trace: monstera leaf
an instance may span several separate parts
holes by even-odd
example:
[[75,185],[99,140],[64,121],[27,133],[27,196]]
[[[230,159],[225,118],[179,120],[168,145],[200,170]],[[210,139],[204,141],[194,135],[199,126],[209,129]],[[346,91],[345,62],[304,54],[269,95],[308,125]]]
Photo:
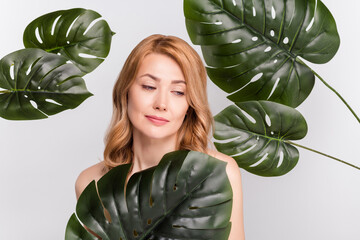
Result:
[[314,83],[314,73],[297,57],[301,57],[313,63],[324,63],[330,60],[338,50],[340,40],[337,31],[335,22],[330,12],[320,0],[199,0],[184,0],[184,11],[188,33],[193,43],[201,46],[205,61],[210,66],[206,68],[210,79],[223,90],[231,94],[228,98],[233,101],[266,100],[278,102],[289,106],[296,107],[305,100],[312,90]]
[[130,179],[125,189],[125,184],[130,165],[121,165],[113,169],[98,181],[97,188],[94,182],[90,183],[79,198],[76,209],[76,217],[74,213],[68,223],[65,240],[80,239],[98,239],[83,228],[77,218],[78,217],[82,223],[104,240],[123,239],[217,239],[228,239],[230,228],[229,218],[230,219],[232,203],[232,193],[230,184],[225,171],[226,163],[199,152],[177,151],[165,155],[157,166],[135,174]]
[[46,118],[50,115],[58,113],[64,110],[76,107],[92,94],[87,91],[84,81],[80,76],[82,72],[72,64],[68,63],[66,58],[54,54],[48,53],[40,49],[24,49],[11,53],[0,60],[0,116],[10,120],[26,120]]
[[250,101],[248,102],[235,103],[238,105],[231,105],[215,116],[215,129],[214,138],[223,142],[215,142],[216,148],[223,153],[233,157],[237,162],[240,167],[254,174],[262,176],[279,176],[285,174],[294,168],[298,161],[299,155],[298,150],[285,140],[297,140],[305,137],[307,130],[307,125],[305,120],[298,111],[290,107],[277,103],[266,101]]
[[79,68],[84,72],[83,74],[91,72],[100,64],[101,64],[110,51],[111,40],[113,33],[105,20],[101,20],[101,15],[94,11],[78,8],[58,11],[46,14],[33,21],[25,28],[23,40],[26,48],[40,48],[49,52],[59,54],[69,59]]

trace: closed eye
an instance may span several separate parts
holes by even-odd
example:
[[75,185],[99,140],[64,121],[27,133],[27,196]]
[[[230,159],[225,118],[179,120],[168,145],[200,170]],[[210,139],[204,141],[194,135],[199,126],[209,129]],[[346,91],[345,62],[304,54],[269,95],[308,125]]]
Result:
[[173,91],[174,94],[178,96],[183,96],[186,94],[184,92],[180,91]]
[[148,91],[152,90],[155,90],[157,88],[152,86],[146,85],[142,85],[142,88],[146,90],[150,90]]

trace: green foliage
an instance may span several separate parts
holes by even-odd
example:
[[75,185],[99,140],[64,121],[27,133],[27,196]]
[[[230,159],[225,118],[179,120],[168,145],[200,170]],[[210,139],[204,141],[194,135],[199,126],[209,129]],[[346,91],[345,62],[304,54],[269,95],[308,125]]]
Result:
[[46,14],[32,21],[26,28],[24,32],[23,42],[26,48],[39,48],[49,52],[59,54],[71,60],[85,74],[94,70],[107,56],[110,50],[111,41],[113,33],[105,20],[101,20],[101,15],[94,11],[78,8],[73,9],[57,11]]
[[75,108],[92,95],[87,89],[82,76],[92,71],[102,62],[109,52],[113,33],[105,20],[100,19],[101,15],[91,10],[76,8],[75,9],[63,10],[46,14],[32,21],[25,29],[23,39],[26,49],[17,51],[9,54],[0,60],[0,117],[11,120],[30,120],[46,118],[62,111]]
[[[319,0],[184,0],[184,11],[188,33],[193,43],[201,46],[202,53],[207,64],[207,73],[211,80],[224,91],[231,94],[227,97],[256,119],[256,123],[249,123],[242,111],[233,106],[216,115],[215,138],[228,141],[215,144],[218,150],[235,158],[239,166],[255,174],[263,176],[278,176],[289,172],[296,164],[299,158],[298,151],[294,146],[298,146],[323,155],[356,168],[360,168],[331,156],[286,140],[303,138],[306,134],[306,122],[298,112],[291,108],[299,106],[309,95],[313,87],[316,76],[341,99],[360,123],[360,119],[342,97],[315,72],[301,60],[305,59],[313,63],[325,63],[332,59],[339,47],[340,41],[334,18],[324,4]],[[271,126],[266,124],[265,114],[271,117]],[[301,137],[289,135],[290,131],[301,133]],[[290,106],[289,108],[271,103],[266,100]],[[288,125],[278,125],[278,120],[281,124],[294,122]]]
[[72,64],[68,64],[66,58],[45,52],[39,49],[24,49],[11,53],[0,60],[0,87],[7,90],[0,93],[0,116],[7,119],[14,120],[40,119],[60,112],[64,110],[76,107],[92,94],[87,91],[84,80],[80,77],[81,71]]
[[[79,198],[76,209],[76,214],[80,221],[104,240],[123,239],[227,239],[230,231],[230,219],[232,203],[232,190],[225,171],[226,163],[200,152],[178,151],[166,154],[157,166],[134,174],[129,180],[125,191],[125,183],[131,164],[121,165],[111,170],[100,179],[96,186],[94,181],[89,184]],[[65,240],[80,239],[97,239],[82,227],[74,214],[68,222]]]
[[296,58],[301,57],[314,63],[324,63],[330,60],[337,52],[340,42],[335,22],[331,14],[324,4],[319,0],[315,9],[316,0],[293,0],[289,1],[281,0],[274,1],[254,0],[184,0],[184,10],[188,33],[193,43],[201,45],[204,58],[209,67],[207,68],[210,79],[223,90],[231,94],[228,98],[234,102],[254,100],[268,100],[278,102],[290,106],[295,107],[302,103],[310,93],[314,84],[314,75],[310,69]]
[[262,176],[279,176],[285,174],[294,168],[298,161],[299,156],[298,149],[283,141],[288,140],[297,140],[305,137],[307,130],[307,124],[301,114],[296,110],[290,107],[277,103],[266,101],[250,101],[248,102],[240,102],[228,107],[215,116],[215,131],[214,135],[215,139],[224,141],[215,143],[217,149],[222,152],[234,158],[237,162],[239,166],[252,173]]

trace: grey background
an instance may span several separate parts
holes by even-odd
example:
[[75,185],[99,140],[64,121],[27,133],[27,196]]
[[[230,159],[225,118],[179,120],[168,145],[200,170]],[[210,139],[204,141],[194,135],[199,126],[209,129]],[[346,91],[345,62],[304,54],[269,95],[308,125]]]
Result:
[[[103,137],[111,116],[111,95],[112,87],[125,59],[135,45],[143,38],[154,33],[176,35],[190,42],[186,32],[182,10],[182,0],[139,0],[135,1],[83,0],[74,1],[68,0],[56,1],[42,0],[24,1],[1,1],[0,20],[1,31],[0,46],[0,57],[22,48],[22,33],[28,23],[39,16],[52,11],[77,7],[90,8],[102,14],[116,34],[113,38],[112,48],[109,57],[92,73],[85,76],[87,87],[94,95],[76,109],[64,112],[44,120],[34,121],[8,121],[0,118],[0,239],[63,239],[67,221],[75,209],[74,181],[83,169],[102,160]],[[300,161],[295,169],[283,177],[265,178],[252,175],[242,170],[244,201],[244,217],[247,240],[316,240],[320,239],[335,240],[339,239],[358,240],[360,235],[360,171],[308,151],[300,150]],[[359,149],[360,125],[337,97],[320,82],[316,81],[312,94],[299,109],[308,121],[309,132],[306,138],[297,142],[338,157],[360,166]],[[334,15],[341,38],[341,46],[333,61],[323,65],[311,65],[319,74],[341,93],[358,114],[360,114],[359,80],[358,76],[360,51],[357,42],[360,36],[359,2],[355,0],[340,1],[324,0],[325,4]],[[209,99],[214,115],[231,103],[225,99],[225,94],[209,81]]]

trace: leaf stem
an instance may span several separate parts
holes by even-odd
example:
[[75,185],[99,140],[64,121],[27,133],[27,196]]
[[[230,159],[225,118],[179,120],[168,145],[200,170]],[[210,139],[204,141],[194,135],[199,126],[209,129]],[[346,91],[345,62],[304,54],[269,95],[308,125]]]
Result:
[[360,170],[360,167],[358,167],[354,165],[337,158],[324,153],[318,151],[301,145],[295,143],[287,140],[283,141],[285,142],[292,145],[308,150],[324,156],[335,160],[350,166],[359,170]]
[[325,85],[326,86],[338,96],[351,112],[360,124],[360,119],[356,114],[354,111],[341,95],[332,87],[318,74],[311,68],[307,65],[301,60],[298,58],[295,59],[300,62],[302,64],[308,67],[314,74],[318,79],[322,81]]

